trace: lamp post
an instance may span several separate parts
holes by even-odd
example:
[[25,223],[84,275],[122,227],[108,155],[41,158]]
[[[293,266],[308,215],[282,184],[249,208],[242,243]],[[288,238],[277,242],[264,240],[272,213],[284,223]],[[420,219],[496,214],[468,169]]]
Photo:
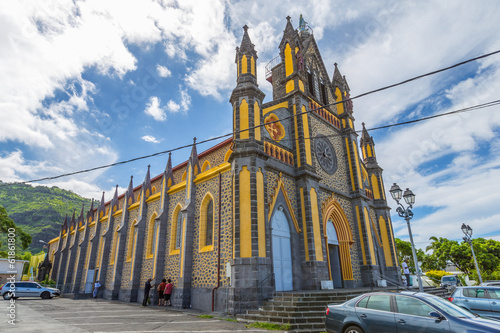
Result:
[[[414,263],[419,285],[420,292],[424,291],[420,275],[420,271],[414,244],[411,230],[410,221],[414,215],[411,209],[415,201],[415,196],[412,191],[407,188],[402,195],[402,191],[398,185],[395,182],[391,187],[390,191],[392,198],[396,201],[399,206],[396,210],[399,216],[404,218],[406,220],[408,229],[411,246],[413,255]],[[406,209],[400,202],[401,197],[403,197],[408,206]]]
[[480,284],[482,284],[482,279],[478,265],[475,255],[472,242],[472,235],[473,231],[471,227],[470,226],[463,223],[461,229],[465,236],[463,238],[464,241],[470,244],[474,261],[478,276]]

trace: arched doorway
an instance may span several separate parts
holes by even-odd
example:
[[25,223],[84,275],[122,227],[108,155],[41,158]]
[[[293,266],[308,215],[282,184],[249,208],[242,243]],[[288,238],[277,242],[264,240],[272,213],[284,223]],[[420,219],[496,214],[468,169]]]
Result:
[[272,231],[272,244],[273,266],[275,281],[275,291],[284,291],[293,290],[292,258],[291,255],[291,237],[289,223],[281,205],[275,212],[271,221]]
[[327,202],[324,203],[322,211],[323,215],[323,221],[325,242],[328,247],[327,251],[330,277],[333,281],[335,287],[352,288],[354,280],[351,259],[350,247],[354,242],[349,222],[341,206],[334,198],[330,198]]
[[332,281],[335,288],[343,288],[342,279],[342,273],[339,251],[339,242],[337,234],[334,226],[332,220],[328,220],[327,225],[328,252],[330,260],[330,268]]

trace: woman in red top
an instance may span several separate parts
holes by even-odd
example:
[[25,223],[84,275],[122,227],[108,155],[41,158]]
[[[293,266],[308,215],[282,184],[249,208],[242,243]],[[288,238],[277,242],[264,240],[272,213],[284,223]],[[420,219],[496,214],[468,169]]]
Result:
[[166,284],[166,279],[162,279],[162,281],[159,285],[157,289],[159,298],[159,301],[158,306],[163,306],[164,304],[164,292]]
[[168,279],[168,282],[165,287],[164,294],[165,302],[165,306],[167,305],[166,303],[168,302],[168,306],[172,306],[170,298],[171,298],[172,288],[173,290],[173,284],[171,283],[171,279]]

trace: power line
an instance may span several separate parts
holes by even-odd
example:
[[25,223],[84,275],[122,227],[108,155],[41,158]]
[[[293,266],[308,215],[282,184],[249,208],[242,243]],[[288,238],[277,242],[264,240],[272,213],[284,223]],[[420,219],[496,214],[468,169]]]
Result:
[[[486,54],[434,71],[424,74],[390,85],[370,91],[361,94],[338,102],[327,104],[318,108],[295,114],[281,119],[256,126],[246,129],[222,135],[198,142],[198,144],[201,144],[221,139],[239,133],[247,131],[280,121],[283,121],[306,113],[310,113],[324,108],[355,99],[411,82],[432,75],[484,58],[500,53],[500,49],[499,50]],[[127,160],[73,172],[62,174],[55,176],[36,179],[20,182],[16,182],[22,184],[51,180],[93,171],[125,164],[144,159],[169,153],[186,148],[192,147],[194,143],[147,155],[142,156]],[[369,129],[370,131],[413,123],[434,118],[445,116],[461,112],[466,112],[499,104],[500,100],[490,102],[450,112],[399,123],[382,126]],[[0,186],[6,186],[11,184],[0,184]]]

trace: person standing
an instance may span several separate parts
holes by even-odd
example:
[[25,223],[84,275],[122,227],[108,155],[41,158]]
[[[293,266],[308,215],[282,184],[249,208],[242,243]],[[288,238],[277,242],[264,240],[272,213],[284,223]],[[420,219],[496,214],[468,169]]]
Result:
[[144,296],[142,306],[146,306],[148,305],[150,289],[152,288],[151,281],[154,279],[150,278],[146,281],[145,285],[144,294]]
[[411,286],[410,277],[410,273],[408,265],[408,259],[405,259],[402,264],[403,272],[406,278],[407,286]]
[[168,283],[166,284],[164,292],[165,304],[167,306],[166,302],[167,304],[168,302],[168,306],[172,306],[171,300],[171,296],[173,288],[173,284],[171,283],[171,279],[168,279]]
[[101,285],[97,279],[94,285],[93,296],[93,298],[97,298],[98,293],[99,289],[101,286]]
[[158,306],[162,306],[165,305],[164,294],[164,292],[166,284],[166,280],[165,277],[159,285],[157,289],[158,293]]

